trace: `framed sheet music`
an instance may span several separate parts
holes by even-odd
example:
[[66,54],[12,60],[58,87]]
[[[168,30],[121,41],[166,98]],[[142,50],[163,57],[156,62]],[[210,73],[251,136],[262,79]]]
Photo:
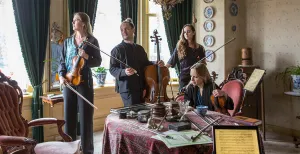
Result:
[[251,92],[254,92],[256,88],[260,82],[263,77],[265,73],[265,70],[259,69],[254,69],[254,71],[252,73],[245,86],[244,89]]
[[261,147],[261,142],[259,134],[258,127],[256,126],[228,126],[216,125],[214,126],[213,127],[213,139],[214,139],[213,143],[214,153],[217,154],[249,154],[247,153],[256,154],[262,154],[263,152],[262,148]]

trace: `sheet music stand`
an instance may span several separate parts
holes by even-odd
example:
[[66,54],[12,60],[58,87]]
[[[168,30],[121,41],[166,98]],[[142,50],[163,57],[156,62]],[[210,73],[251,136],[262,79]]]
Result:
[[259,131],[257,126],[243,126],[223,125],[214,125],[212,129],[213,131],[213,154],[220,154],[235,151],[234,153],[245,152],[245,150],[248,150],[248,153],[255,154],[260,154],[264,153],[263,146],[263,144],[261,140]]
[[261,110],[262,124],[263,138],[264,142],[266,140],[265,129],[265,113],[264,96],[264,91],[263,78],[265,74],[266,70],[258,69],[256,67],[252,73],[245,86],[244,87],[244,96],[246,96],[246,93],[249,92],[253,93],[257,88],[259,86],[260,86],[261,94]]

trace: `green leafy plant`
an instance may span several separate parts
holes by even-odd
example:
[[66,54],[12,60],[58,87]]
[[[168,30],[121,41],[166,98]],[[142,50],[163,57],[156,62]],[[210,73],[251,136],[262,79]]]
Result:
[[91,69],[93,70],[92,71],[95,73],[107,73],[107,70],[109,70],[104,67],[95,67]]
[[292,66],[288,67],[282,72],[277,73],[275,77],[275,81],[278,82],[278,81],[282,81],[284,86],[290,85],[292,81],[291,79],[291,75],[300,75],[300,66]]
[[284,78],[291,75],[300,75],[300,66],[289,66],[291,67],[287,67],[284,72],[281,72],[276,75],[276,79],[278,79],[278,77]]

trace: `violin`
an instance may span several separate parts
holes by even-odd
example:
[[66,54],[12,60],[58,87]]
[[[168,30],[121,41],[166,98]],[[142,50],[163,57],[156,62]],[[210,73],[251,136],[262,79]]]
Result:
[[[229,114],[228,111],[225,106],[226,102],[226,100],[225,96],[222,96],[216,97],[212,94],[210,98],[213,106],[214,106],[215,111],[220,113],[228,115]],[[216,86],[215,82],[217,75],[215,71],[212,72],[212,76],[213,90],[217,89],[216,88]]]
[[[166,88],[169,82],[170,78],[169,71],[167,67],[160,67],[157,65],[148,65],[145,70],[146,90],[145,101],[149,103],[153,103],[157,102],[158,104],[161,102],[169,102],[170,100],[167,95]],[[159,41],[161,41],[160,35],[159,37],[158,34],[157,30],[154,30],[153,34],[155,35],[150,37],[152,42],[155,42],[157,49],[157,61],[160,61]]]
[[[75,86],[77,86],[82,82],[82,78],[81,71],[85,65],[85,60],[81,56],[77,55],[73,57],[72,62],[73,66],[71,70],[71,71],[66,74],[66,78],[68,82]],[[80,45],[79,49],[81,47]]]

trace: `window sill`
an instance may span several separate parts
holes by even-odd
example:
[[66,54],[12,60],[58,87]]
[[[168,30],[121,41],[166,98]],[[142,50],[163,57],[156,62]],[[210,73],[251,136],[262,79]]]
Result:
[[[101,90],[108,89],[113,89],[115,88],[115,84],[111,83],[112,84],[106,84],[102,87],[100,87],[94,86],[94,90],[99,90],[103,89]],[[32,99],[32,93],[28,93],[25,95],[23,95],[23,99],[25,100],[28,99]],[[169,85],[176,86],[180,84],[177,82],[169,82]],[[54,93],[52,92],[47,92],[45,93],[43,94],[45,95]],[[55,94],[60,94],[60,92],[55,92]]]
[[23,95],[23,100],[32,99],[32,93],[27,93],[29,94]]

